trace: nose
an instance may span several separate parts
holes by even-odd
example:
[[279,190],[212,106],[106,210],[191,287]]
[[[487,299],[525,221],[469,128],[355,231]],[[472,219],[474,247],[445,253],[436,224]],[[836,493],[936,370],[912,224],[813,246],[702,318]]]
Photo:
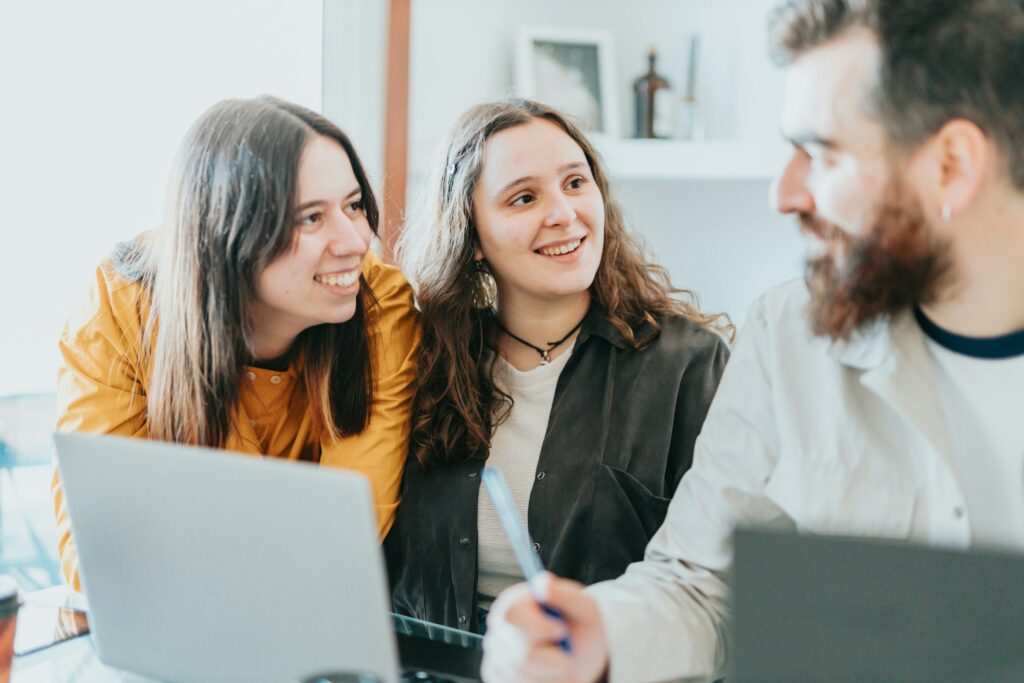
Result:
[[554,197],[545,216],[545,227],[569,227],[576,220],[577,216],[572,204],[567,196],[561,193],[554,195]]
[[369,248],[372,235],[366,220],[352,220],[343,210],[338,210],[331,218],[329,222],[329,235],[328,250],[334,257],[355,256],[362,257]]
[[793,153],[780,175],[773,181],[770,191],[771,195],[770,199],[776,211],[783,214],[797,214],[813,212],[815,205],[813,196],[806,183],[809,169],[809,160],[804,152],[797,148]]

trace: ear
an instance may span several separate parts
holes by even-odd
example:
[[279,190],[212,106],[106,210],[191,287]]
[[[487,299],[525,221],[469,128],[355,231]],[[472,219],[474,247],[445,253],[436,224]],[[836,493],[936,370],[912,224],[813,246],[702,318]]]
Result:
[[963,213],[974,204],[993,171],[992,166],[996,161],[997,155],[993,141],[973,122],[965,119],[955,119],[946,123],[922,149],[927,185],[927,190],[922,194],[929,200],[928,213],[942,220],[944,210],[953,216]]
[[475,261],[479,261],[483,260],[484,256],[478,242],[476,242],[474,248],[474,255],[473,257]]

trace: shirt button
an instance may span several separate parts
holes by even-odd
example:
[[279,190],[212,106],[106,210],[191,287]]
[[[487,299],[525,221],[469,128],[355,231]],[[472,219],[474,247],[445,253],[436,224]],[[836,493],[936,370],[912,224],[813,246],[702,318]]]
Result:
[[477,478],[478,474],[477,472],[471,472],[467,475],[469,479]]
[[459,615],[458,619],[458,623],[461,624],[465,624],[467,621],[467,617],[464,615]]
[[535,542],[533,544],[533,548],[535,552],[539,553],[541,550],[541,546],[539,543]]
[[467,537],[463,537],[459,539],[459,545],[464,548],[469,546],[470,544],[470,539]]
[[964,508],[961,506],[956,506],[953,510],[953,514],[956,519],[961,519],[964,514]]
[[270,382],[275,385],[280,384],[282,380],[280,376],[276,375],[274,375],[270,377]]
[[249,380],[255,380],[256,376],[254,372],[250,371],[246,373]]
[[546,473],[543,471],[541,471],[537,473],[536,477],[537,481],[542,480],[546,477]]

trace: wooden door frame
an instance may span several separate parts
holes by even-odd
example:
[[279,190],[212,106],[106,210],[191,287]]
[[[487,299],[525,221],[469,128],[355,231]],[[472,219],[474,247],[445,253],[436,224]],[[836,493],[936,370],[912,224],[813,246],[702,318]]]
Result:
[[382,214],[379,232],[381,244],[382,257],[390,264],[394,259],[394,247],[400,234],[405,215],[408,166],[409,70],[411,0],[389,0],[384,147]]

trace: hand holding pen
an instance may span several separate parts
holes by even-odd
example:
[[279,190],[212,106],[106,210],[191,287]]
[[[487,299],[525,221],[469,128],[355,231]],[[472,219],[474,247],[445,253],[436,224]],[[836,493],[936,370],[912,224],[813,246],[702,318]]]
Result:
[[[609,659],[604,624],[596,602],[579,583],[543,572],[533,582],[533,590],[526,582],[510,587],[497,598],[488,617],[488,626],[484,641],[484,657],[481,670],[483,680],[488,683],[557,681],[565,683],[587,683],[598,680],[608,673]],[[562,620],[552,619],[539,608],[535,593],[540,601],[556,609],[563,616]],[[559,643],[571,638],[571,651],[564,650]]]
[[[557,620],[564,621],[563,615],[557,610],[545,604],[539,595],[540,588],[538,581],[545,570],[534,548],[527,529],[501,471],[489,466],[484,468],[481,476],[508,537],[515,556],[533,595],[544,612]],[[560,647],[567,652],[572,652],[571,642],[567,636],[559,641]]]

